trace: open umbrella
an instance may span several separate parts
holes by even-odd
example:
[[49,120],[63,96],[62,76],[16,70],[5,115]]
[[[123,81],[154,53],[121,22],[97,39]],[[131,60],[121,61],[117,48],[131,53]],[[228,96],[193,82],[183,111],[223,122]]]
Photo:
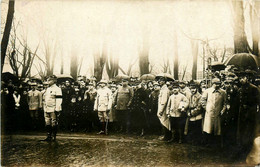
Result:
[[256,71],[258,71],[258,62],[257,57],[251,54],[247,53],[238,53],[240,54],[235,54],[229,58],[225,61],[225,65],[233,65],[240,70],[244,70],[249,69]]
[[129,76],[125,75],[117,75],[115,78],[116,81],[119,82],[123,79],[125,79],[129,80],[131,78]]
[[56,75],[57,79],[57,83],[59,84],[66,81],[67,80],[69,80],[71,82],[75,81],[74,80],[72,76],[68,74],[58,74],[60,75]]
[[140,79],[140,80],[144,81],[153,80],[155,79],[155,75],[151,74],[145,74],[141,76]]
[[9,72],[4,72],[3,74],[2,72],[1,79],[1,80],[5,82],[6,84],[10,79],[13,83],[17,83],[19,81],[17,77],[13,74]]
[[213,71],[219,71],[224,70],[226,66],[225,65],[224,63],[220,62],[212,62],[212,64],[210,66]]
[[156,75],[155,79],[157,80],[162,77],[167,78],[168,81],[174,81],[174,79],[172,75],[167,73],[161,73],[157,75]]

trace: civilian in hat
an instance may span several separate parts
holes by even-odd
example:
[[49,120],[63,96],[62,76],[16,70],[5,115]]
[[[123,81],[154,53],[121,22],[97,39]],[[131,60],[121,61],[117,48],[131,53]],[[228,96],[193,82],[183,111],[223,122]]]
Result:
[[150,132],[152,132],[154,134],[159,134],[161,129],[161,125],[159,120],[157,116],[158,105],[158,101],[160,90],[160,86],[158,82],[154,82],[153,84],[154,86],[153,90],[149,97],[149,111],[148,116],[149,114],[149,118]]
[[131,127],[134,128],[130,130],[139,131],[137,132],[141,135],[139,136],[143,136],[148,126],[147,113],[148,95],[145,88],[146,84],[147,83],[143,82],[139,84],[137,88],[134,92],[134,94],[131,105],[130,104],[131,120]]
[[101,129],[99,133],[97,134],[108,134],[107,125],[108,127],[108,119],[109,119],[108,115],[110,111],[112,105],[111,90],[105,86],[107,85],[107,80],[102,80],[98,83],[100,84],[100,88],[97,92],[97,95],[94,106],[94,111],[98,112],[98,116],[101,124]]
[[201,100],[201,95],[198,91],[198,86],[196,83],[192,82],[190,84],[191,95],[189,99],[189,104],[187,114],[188,117],[187,117],[186,121],[184,134],[187,135],[187,141],[193,144],[199,144],[201,140],[202,136],[202,126],[203,112],[200,100]]
[[69,80],[66,80],[65,82],[65,86],[62,90],[62,112],[61,117],[60,128],[65,130],[69,130],[70,114],[70,108],[72,95],[76,92],[73,91],[75,91],[71,86],[71,84]]
[[166,112],[166,108],[169,96],[170,96],[170,92],[166,84],[167,78],[163,77],[160,77],[158,81],[161,87],[159,94],[158,102],[158,106],[157,115],[161,123],[163,131],[163,136],[161,136],[160,135],[159,140],[163,140],[166,141],[170,139],[171,138],[170,125],[170,121],[168,117],[167,116]]
[[223,114],[221,118],[222,136],[223,140],[225,145],[231,145],[236,143],[237,123],[238,119],[239,103],[238,89],[235,89],[234,86],[233,82],[233,78],[226,78],[224,82],[224,86],[227,96],[226,106],[226,110]]
[[99,123],[97,112],[94,112],[94,104],[97,93],[97,90],[95,88],[93,83],[91,81],[88,86],[88,88],[85,93],[84,96],[84,100],[86,104],[87,102],[87,117],[86,121],[87,123],[87,127],[86,131],[89,132],[91,132],[93,129],[95,125],[96,127],[100,124]]
[[116,84],[112,84],[110,85],[111,89],[111,96],[112,104],[111,109],[108,116],[109,118],[109,122],[108,129],[112,130],[110,131],[114,131],[116,130],[115,127],[116,129],[115,125],[117,122],[116,115],[116,111],[115,107],[113,103],[115,102],[115,98],[117,89],[117,85]]
[[170,120],[171,125],[172,137],[168,142],[173,142],[176,137],[176,134],[178,134],[179,143],[181,144],[183,140],[183,136],[185,121],[186,113],[188,106],[189,102],[188,100],[183,94],[179,93],[179,86],[177,82],[173,83],[173,93],[169,98],[167,105],[167,110],[166,112],[167,116]]
[[132,88],[128,85],[128,80],[126,79],[122,79],[122,86],[119,86],[118,91],[117,89],[114,105],[115,103],[116,112],[116,116],[120,127],[120,131],[126,131],[128,134],[130,123],[130,121],[129,108],[132,102],[133,97],[134,93]]
[[36,89],[37,85],[36,83],[31,83],[31,89],[28,93],[28,101],[30,116],[32,121],[32,125],[33,129],[34,129],[38,128],[39,122],[39,109],[43,108],[42,107],[42,97],[41,92]]
[[[209,88],[205,90],[202,96],[201,102],[203,107],[205,110],[205,116],[204,120],[203,131],[206,133],[207,137],[206,137],[208,141],[219,140],[220,142],[221,128],[221,115],[225,112],[226,108],[226,92],[220,88],[221,84],[220,79],[215,77],[212,81],[212,87]],[[214,135],[218,136],[220,137],[213,137]]]
[[191,92],[189,88],[188,88],[186,83],[184,82],[186,81],[179,81],[180,93],[181,93],[189,99],[191,95]]
[[50,76],[48,80],[49,86],[46,91],[44,95],[45,100],[44,105],[44,113],[45,121],[47,132],[47,136],[45,140],[43,141],[50,141],[53,139],[55,142],[56,138],[57,131],[58,125],[58,121],[60,113],[62,109],[62,90],[56,85],[57,79],[58,78],[54,75],[52,76]]
[[239,79],[241,86],[239,90],[239,107],[238,128],[238,140],[239,144],[241,147],[241,152],[247,154],[251,148],[255,133],[256,124],[257,106],[259,103],[259,92],[257,87],[249,82],[248,77],[248,73],[246,72],[241,72],[239,75]]

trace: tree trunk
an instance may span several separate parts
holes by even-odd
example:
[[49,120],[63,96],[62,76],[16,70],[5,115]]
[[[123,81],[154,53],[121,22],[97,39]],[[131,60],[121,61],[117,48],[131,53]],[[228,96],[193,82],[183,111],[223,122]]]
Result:
[[175,29],[174,31],[174,71],[173,69],[174,73],[174,79],[177,80],[179,79],[178,75],[179,71],[179,67],[178,56],[178,48],[177,33]]
[[139,62],[140,76],[142,76],[144,74],[148,74],[149,72],[149,55],[148,51],[144,50],[143,50],[139,56]]
[[77,79],[78,65],[78,60],[77,55],[71,55],[70,68],[70,74],[73,78],[75,81]]
[[118,75],[118,70],[119,68],[118,63],[118,59],[111,55],[110,54],[109,58],[106,59],[106,70],[109,77],[109,79],[113,78]]
[[192,50],[193,59],[192,74],[192,80],[196,80],[197,78],[197,66],[198,52],[198,42],[193,40],[191,40],[191,44]]
[[253,43],[252,54],[257,55],[255,56],[259,56],[259,32],[260,34],[259,30],[260,26],[259,28],[260,21],[259,20],[260,18],[258,18],[257,14],[260,10],[259,7],[260,9],[260,3],[259,1],[255,1],[255,4],[252,6],[250,6],[250,17],[251,25],[252,37]]
[[15,9],[15,1],[13,0],[9,0],[9,4],[7,16],[6,21],[5,27],[1,43],[1,71],[2,73],[4,63],[5,63],[6,52],[9,40],[10,33],[12,26],[13,17]]
[[249,47],[247,39],[245,32],[245,21],[244,16],[243,1],[237,0],[233,0],[232,3],[234,11],[234,28],[234,53],[249,53]]
[[63,74],[64,72],[64,61],[62,55],[61,58],[61,65],[60,74]]

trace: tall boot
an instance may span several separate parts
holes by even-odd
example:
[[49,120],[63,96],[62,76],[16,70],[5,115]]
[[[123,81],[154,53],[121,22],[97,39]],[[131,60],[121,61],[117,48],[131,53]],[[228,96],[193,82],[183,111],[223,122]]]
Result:
[[99,134],[105,134],[105,130],[104,132],[105,128],[105,122],[101,122],[100,130],[101,128],[100,132],[96,133]]
[[56,136],[58,127],[56,126],[58,125],[56,125],[52,127],[53,139],[53,141],[56,141]]
[[42,141],[51,141],[52,127],[50,125],[46,125],[47,135],[47,137]]
[[175,130],[172,130],[171,133],[171,139],[166,142],[170,143],[174,142],[175,138]]
[[183,141],[183,133],[182,129],[178,129],[179,137],[179,143],[180,145]]

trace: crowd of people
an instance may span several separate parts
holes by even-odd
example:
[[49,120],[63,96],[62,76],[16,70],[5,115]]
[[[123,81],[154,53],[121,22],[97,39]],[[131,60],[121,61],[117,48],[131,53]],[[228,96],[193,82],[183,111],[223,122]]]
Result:
[[142,136],[147,134],[152,135],[158,135],[159,139],[170,143],[173,142],[181,143],[186,142],[193,144],[206,144],[208,145],[216,143],[229,145],[236,144],[243,150],[247,150],[252,143],[255,134],[256,122],[259,118],[259,83],[255,80],[254,73],[248,70],[238,72],[228,68],[224,73],[215,72],[210,79],[199,81],[183,81],[173,80],[163,76],[157,77],[155,81],[149,80],[143,81],[136,78],[130,80],[126,78],[122,78],[120,82],[115,82],[104,80],[88,82],[84,80],[79,80],[73,83],[69,80],[56,84],[57,77],[52,76],[42,84],[32,82],[28,85],[15,85],[10,81],[2,84],[1,96],[2,100],[1,106],[2,110],[2,126],[6,131],[23,130],[39,130],[45,127],[48,132],[46,140],[48,141],[56,139],[57,128],[64,131],[98,132],[98,134],[119,133],[132,134]]

